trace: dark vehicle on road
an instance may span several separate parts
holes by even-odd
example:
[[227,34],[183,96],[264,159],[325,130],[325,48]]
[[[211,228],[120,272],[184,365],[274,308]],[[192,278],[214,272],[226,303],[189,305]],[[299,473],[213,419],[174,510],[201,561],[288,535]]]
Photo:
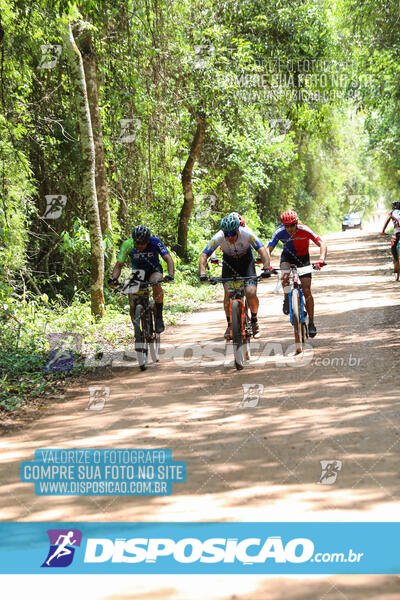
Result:
[[356,212],[352,213],[346,213],[343,218],[342,225],[342,231],[344,231],[348,229],[357,228],[361,230],[362,228],[362,222],[361,218],[360,213]]

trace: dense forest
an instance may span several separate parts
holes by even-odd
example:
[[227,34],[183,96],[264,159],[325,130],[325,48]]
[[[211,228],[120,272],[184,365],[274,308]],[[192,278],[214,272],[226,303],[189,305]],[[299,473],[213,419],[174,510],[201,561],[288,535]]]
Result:
[[199,254],[225,214],[236,209],[266,242],[285,208],[295,208],[303,221],[320,233],[339,229],[343,213],[357,209],[367,217],[382,196],[387,204],[399,198],[400,112],[400,22],[398,2],[366,0],[129,0],[66,2],[39,0],[0,0],[0,385],[0,407],[17,407],[28,394],[42,394],[53,374],[43,375],[43,364],[50,347],[48,333],[87,332],[86,343],[96,347],[123,334],[128,322],[124,307],[106,286],[120,244],[131,235],[133,225],[144,223],[170,248],[177,265],[176,284],[167,292],[171,321],[177,311],[193,308],[210,293],[198,285],[197,264]]

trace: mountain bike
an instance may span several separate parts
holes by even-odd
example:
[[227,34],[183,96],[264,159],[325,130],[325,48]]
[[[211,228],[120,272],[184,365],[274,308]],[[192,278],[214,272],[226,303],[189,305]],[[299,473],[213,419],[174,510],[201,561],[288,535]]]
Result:
[[259,275],[257,276],[249,276],[245,277],[237,276],[233,276],[229,278],[218,278],[210,277],[207,282],[213,285],[220,283],[227,284],[229,296],[230,334],[230,338],[233,342],[234,358],[235,368],[241,371],[244,367],[245,360],[250,360],[250,339],[252,335],[252,329],[251,322],[247,300],[245,296],[245,281],[250,280],[259,281],[263,277]]
[[154,301],[150,301],[149,295],[150,287],[162,283],[166,283],[165,279],[155,282],[144,281],[145,270],[134,270],[130,279],[124,282],[119,283],[114,289],[119,291],[123,294],[132,294],[134,303],[134,327],[135,349],[140,369],[145,370],[147,366],[149,353],[153,362],[158,362],[160,353],[160,334],[155,332],[155,305]]
[[[302,286],[300,277],[310,273],[314,270],[317,270],[314,263],[313,264],[302,267],[292,264],[290,266],[291,289],[289,293],[289,309],[290,321],[293,327],[296,347],[296,353],[300,354],[303,350],[305,342],[308,337],[308,328],[306,322],[307,311],[306,313],[304,294],[302,290]],[[276,273],[280,271],[287,273],[289,269],[273,269],[271,273]]]

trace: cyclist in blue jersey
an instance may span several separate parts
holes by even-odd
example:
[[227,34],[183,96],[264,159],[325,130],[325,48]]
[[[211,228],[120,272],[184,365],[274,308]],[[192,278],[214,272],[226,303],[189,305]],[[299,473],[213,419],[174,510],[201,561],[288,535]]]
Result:
[[[168,271],[168,275],[164,277],[165,282],[174,280],[174,262],[168,250],[160,239],[151,235],[149,228],[143,225],[138,225],[133,229],[131,238],[122,243],[112,274],[111,286],[115,286],[121,273],[122,268],[128,259],[131,259],[132,270],[141,270],[145,271],[144,280],[154,282],[163,280],[163,270],[159,259],[160,255],[167,264]],[[156,332],[160,333],[164,331],[163,313],[163,292],[161,284],[153,286],[153,297],[155,302],[156,316],[155,322],[156,326]],[[134,306],[133,295],[129,293],[130,311],[131,321],[134,325]]]
[[[262,276],[270,277],[269,259],[265,247],[255,234],[249,229],[240,226],[240,221],[236,214],[231,214],[223,218],[220,225],[221,229],[217,232],[207,245],[200,256],[199,263],[200,281],[207,281],[206,269],[208,259],[219,246],[223,252],[223,259],[222,278],[228,278],[233,276],[256,277],[255,263],[253,255],[252,248],[258,251],[264,266]],[[250,279],[245,282],[245,292],[251,313],[251,321],[254,338],[259,338],[258,310],[259,302],[257,295],[257,281]],[[228,324],[224,337],[228,340],[230,336],[229,293],[225,284],[224,286],[224,307]]]

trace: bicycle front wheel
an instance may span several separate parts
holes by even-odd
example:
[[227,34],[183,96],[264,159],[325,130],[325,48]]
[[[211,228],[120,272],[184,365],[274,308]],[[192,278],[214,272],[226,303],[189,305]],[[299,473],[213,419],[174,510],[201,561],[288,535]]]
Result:
[[244,349],[243,342],[242,319],[242,312],[244,308],[242,302],[237,300],[233,302],[232,307],[232,333],[234,356],[235,365],[237,370],[242,370],[244,366]]
[[296,347],[296,354],[302,353],[304,340],[303,326],[301,318],[301,302],[300,293],[298,289],[294,288],[291,293],[292,317],[292,322],[294,330],[294,334]]
[[153,362],[158,362],[160,353],[160,334],[155,332],[155,322],[154,305],[152,305],[152,309],[149,312],[149,324],[150,328],[149,337],[149,346],[151,358]]
[[146,318],[144,308],[141,304],[136,306],[135,315],[134,329],[135,333],[135,349],[140,369],[145,370],[147,366],[147,358],[148,350],[146,338]]
[[245,360],[249,361],[251,357],[251,350],[250,343],[252,332],[252,327],[249,314],[249,309],[247,301],[247,299],[245,299],[245,325],[246,339],[244,347]]

